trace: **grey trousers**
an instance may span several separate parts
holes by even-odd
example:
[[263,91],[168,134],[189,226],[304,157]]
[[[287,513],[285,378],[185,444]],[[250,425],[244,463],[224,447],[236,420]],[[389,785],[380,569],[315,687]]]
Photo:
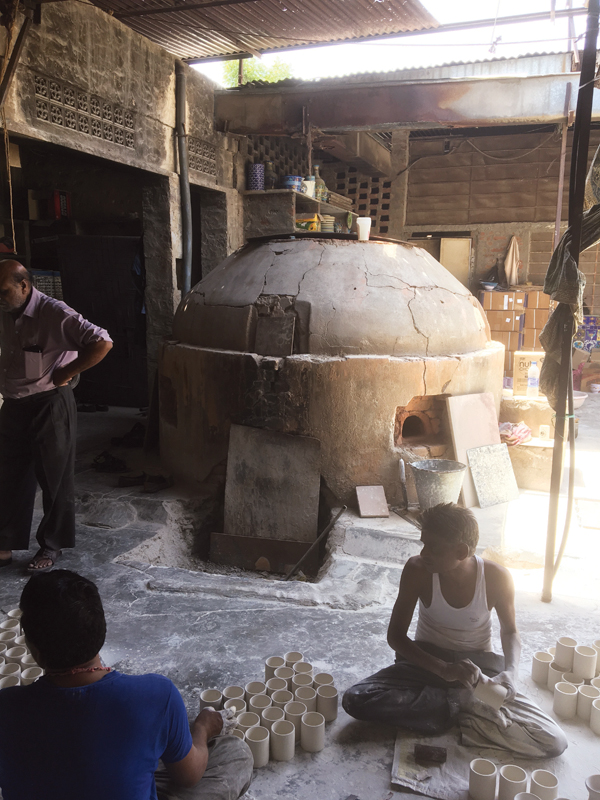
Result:
[[[459,725],[463,744],[478,747],[499,747],[523,756],[532,758],[553,757],[561,754],[567,748],[567,740],[561,728],[537,706],[520,693],[497,712],[472,698],[472,693],[406,661],[397,658],[396,663],[363,680],[345,692],[341,703],[348,714],[359,720],[376,721],[424,735],[433,736],[443,733],[455,725]],[[490,678],[504,670],[504,657],[491,652],[462,652],[449,651],[424,642],[417,642],[423,650],[450,663],[469,658]]]
[[209,756],[207,767],[201,780],[193,788],[182,788],[171,781],[165,768],[162,764],[155,774],[155,778],[158,800],[236,800],[247,791],[252,780],[253,770],[253,758],[249,747],[243,740],[231,735],[221,735],[208,742]]
[[56,550],[73,547],[75,543],[74,470],[77,411],[71,387],[60,388],[17,400],[5,399],[0,411],[0,550],[28,550],[37,483],[42,488],[43,514],[37,533],[39,546]]

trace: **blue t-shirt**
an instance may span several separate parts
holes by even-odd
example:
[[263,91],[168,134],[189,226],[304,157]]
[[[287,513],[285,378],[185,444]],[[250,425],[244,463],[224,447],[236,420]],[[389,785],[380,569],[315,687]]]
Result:
[[192,741],[185,706],[177,689],[169,679],[158,675],[129,676],[113,671],[94,684],[79,688],[57,688],[45,677],[26,687],[17,686],[0,690],[0,785],[4,800],[146,800],[157,800],[153,774],[161,757],[166,764],[180,761],[190,752]]

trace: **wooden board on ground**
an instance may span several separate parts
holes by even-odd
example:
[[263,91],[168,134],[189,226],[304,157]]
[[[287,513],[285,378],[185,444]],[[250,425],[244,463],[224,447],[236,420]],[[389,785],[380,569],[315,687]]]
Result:
[[359,513],[362,518],[366,518],[389,517],[389,510],[383,486],[377,485],[375,486],[357,486],[356,489]]
[[458,462],[468,465],[464,480],[461,495],[462,503],[468,508],[477,505],[477,496],[471,473],[467,456],[467,450],[487,445],[500,444],[500,437],[498,427],[498,419],[492,392],[448,397],[446,399],[455,458]]
[[316,539],[320,486],[320,441],[314,438],[287,434],[240,425],[231,425],[225,494],[224,533],[233,535],[300,542],[312,542]]
[[[221,533],[212,533],[210,540],[210,560],[215,563],[250,570],[268,571],[285,574],[298,562],[310,547],[310,543],[276,540],[255,537],[239,536]],[[301,571],[309,575],[315,575],[318,570],[318,546],[302,564]]]
[[484,508],[513,500],[519,497],[519,492],[507,445],[504,443],[473,448],[467,451],[468,460],[480,507]]

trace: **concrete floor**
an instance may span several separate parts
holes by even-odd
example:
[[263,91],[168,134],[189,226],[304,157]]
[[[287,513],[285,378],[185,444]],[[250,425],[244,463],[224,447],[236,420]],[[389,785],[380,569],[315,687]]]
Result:
[[[97,582],[107,611],[108,637],[102,655],[107,664],[129,673],[159,672],[171,678],[181,690],[191,716],[197,712],[196,688],[224,687],[262,677],[264,658],[297,649],[320,670],[332,672],[341,692],[357,680],[392,661],[384,636],[404,560],[418,549],[418,532],[398,517],[387,520],[361,520],[348,513],[331,537],[329,560],[319,583],[278,583],[262,578],[191,571],[176,564],[189,564],[180,552],[154,552],[154,565],[139,559],[141,544],[162,534],[202,503],[202,492],[178,491],[177,486],[158,495],[143,496],[136,490],[115,490],[116,476],[100,475],[89,469],[93,456],[109,446],[111,436],[124,434],[136,420],[134,411],[115,409],[109,414],[81,414],[77,474],[79,510],[77,548],[64,554],[59,566],[76,570]],[[521,569],[512,569],[517,587],[518,620],[523,639],[522,684],[547,711],[551,696],[533,685],[528,677],[532,651],[550,646],[558,635],[568,633],[584,643],[600,638],[598,565],[599,530],[575,525],[552,604],[540,603],[541,567],[547,497],[524,492],[514,503],[479,512],[483,549],[490,546],[529,554]],[[294,761],[259,770],[248,795],[258,799],[344,800],[351,794],[363,800],[384,800],[389,794],[395,730],[354,722],[341,709],[337,721],[328,726],[325,750],[315,756],[298,750]],[[578,494],[597,503],[600,497],[596,475],[600,443],[600,397],[590,396],[580,415]],[[567,727],[572,745],[564,756],[574,768],[581,762],[581,790],[570,795],[570,800],[584,800],[590,748],[596,746],[573,725]],[[16,605],[26,579],[22,571],[29,554],[17,553],[14,565],[2,571],[0,607],[5,611]],[[116,451],[135,471],[141,467],[140,451]],[[169,560],[177,566],[160,566]]]

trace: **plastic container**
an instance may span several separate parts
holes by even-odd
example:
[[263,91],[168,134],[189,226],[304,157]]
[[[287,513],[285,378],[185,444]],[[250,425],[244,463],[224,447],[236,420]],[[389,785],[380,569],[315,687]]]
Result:
[[466,465],[456,461],[441,459],[426,459],[411,463],[419,504],[422,510],[429,508],[441,503],[457,503],[466,470]]
[[370,217],[358,217],[356,221],[357,225],[358,233],[358,237],[359,241],[368,241],[370,237],[370,232],[372,221]]
[[527,385],[526,396],[532,398],[537,398],[539,395],[539,378],[540,372],[536,361],[532,361],[528,371]]

